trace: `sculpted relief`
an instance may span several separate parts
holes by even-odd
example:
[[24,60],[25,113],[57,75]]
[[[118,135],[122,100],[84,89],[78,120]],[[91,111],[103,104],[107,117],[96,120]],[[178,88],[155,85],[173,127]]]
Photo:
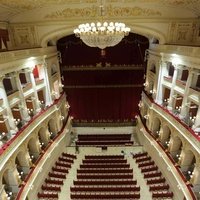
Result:
[[197,22],[181,22],[183,23],[178,22],[174,22],[170,24],[169,32],[168,37],[168,41],[169,43],[180,44],[190,44],[194,42],[194,43],[200,40],[200,36],[199,34],[200,30],[199,25]]
[[13,45],[14,46],[18,48],[18,47],[22,48],[33,47],[38,45],[37,42],[38,41],[36,35],[36,31],[34,26],[12,26],[14,27],[10,27],[10,32],[13,37],[11,37],[11,38]]

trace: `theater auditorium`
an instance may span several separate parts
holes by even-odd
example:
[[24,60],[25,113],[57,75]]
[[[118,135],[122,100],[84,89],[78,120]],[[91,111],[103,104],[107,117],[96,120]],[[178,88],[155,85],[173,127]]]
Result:
[[0,200],[200,200],[200,0],[32,0],[0,0]]

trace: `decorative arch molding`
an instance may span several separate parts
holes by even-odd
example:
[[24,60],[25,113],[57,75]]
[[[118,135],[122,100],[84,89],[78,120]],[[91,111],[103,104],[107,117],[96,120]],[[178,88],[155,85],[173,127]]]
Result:
[[54,132],[52,133],[57,134],[57,128],[55,119],[51,118],[50,120],[49,118],[48,124],[51,132]]
[[173,152],[175,149],[175,151],[180,148],[181,145],[183,148],[183,144],[184,144],[182,139],[179,135],[175,135],[173,136],[172,137],[173,145],[172,146]]
[[[39,42],[42,48],[43,47],[47,47],[47,45],[49,41],[53,41],[53,44],[55,44],[57,40],[61,39],[61,38],[71,34],[73,34],[74,25],[69,27],[63,27],[58,29],[54,29],[54,30],[47,33],[42,36],[39,41],[41,42]],[[165,44],[167,40],[163,33],[162,33],[158,30],[150,28],[146,26],[142,26],[135,24],[131,24],[133,25],[129,25],[133,33],[139,34],[144,36],[148,38],[149,38],[149,40],[153,38],[153,37],[158,39],[159,40],[159,44]]]
[[15,157],[15,164],[17,159],[18,161],[20,166],[27,167],[29,167],[29,165],[26,155],[27,155],[27,151],[23,151],[21,148],[21,151],[18,152]]
[[0,176],[0,186],[3,182],[3,178],[5,173],[10,170],[14,169],[14,167],[16,166],[12,165],[13,164],[9,162],[8,164],[7,162],[3,170],[1,171]]
[[198,152],[195,151],[190,145],[186,144],[184,147],[184,152],[186,153],[191,152],[191,154],[193,154],[195,158],[196,162],[200,162],[200,160]]
[[162,141],[164,141],[170,139],[172,132],[170,125],[169,127],[168,124],[164,123],[163,122],[161,129],[162,127],[162,133],[161,137]]
[[49,132],[47,130],[47,126],[45,126],[41,127],[38,131],[38,134],[42,142],[44,142],[46,145],[49,141]]

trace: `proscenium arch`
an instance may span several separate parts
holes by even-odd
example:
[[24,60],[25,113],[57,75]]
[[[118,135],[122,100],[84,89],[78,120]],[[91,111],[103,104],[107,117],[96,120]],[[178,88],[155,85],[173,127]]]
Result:
[[[64,27],[57,29],[54,30],[42,36],[40,40],[41,47],[47,47],[48,42],[51,41],[56,41],[68,35],[69,35],[73,34],[73,30],[75,27],[76,26],[72,26],[70,27]],[[157,38],[159,40],[159,44],[165,44],[166,42],[166,38],[163,33],[159,32],[158,30],[152,29],[151,28],[137,25],[126,25],[130,27],[132,31],[130,32],[134,33],[139,34],[146,37],[150,40],[153,37]]]

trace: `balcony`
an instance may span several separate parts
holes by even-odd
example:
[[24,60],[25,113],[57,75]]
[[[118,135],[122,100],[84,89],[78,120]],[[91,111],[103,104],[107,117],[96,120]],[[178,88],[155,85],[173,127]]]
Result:
[[164,76],[164,80],[167,82],[172,83],[172,77],[170,76]]

